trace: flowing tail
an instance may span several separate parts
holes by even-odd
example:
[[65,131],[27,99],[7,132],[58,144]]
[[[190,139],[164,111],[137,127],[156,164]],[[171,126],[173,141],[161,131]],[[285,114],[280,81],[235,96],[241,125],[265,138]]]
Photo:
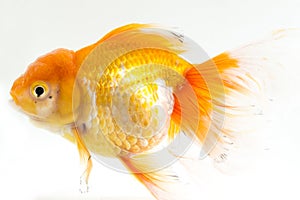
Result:
[[[243,137],[251,133],[255,132],[266,119],[270,104],[279,93],[280,88],[284,88],[281,77],[284,71],[282,64],[270,58],[274,55],[273,46],[282,36],[282,32],[278,32],[271,37],[271,39],[250,44],[231,51],[224,52],[210,60],[200,64],[195,65],[185,73],[186,84],[174,92],[175,103],[171,123],[180,128],[183,132],[191,137],[195,137],[196,141],[201,148],[199,158],[202,159],[208,156],[213,159],[216,163],[223,163],[227,161],[231,152],[235,149],[244,145]],[[192,92],[196,97],[197,101],[192,96],[189,88],[192,88]]]

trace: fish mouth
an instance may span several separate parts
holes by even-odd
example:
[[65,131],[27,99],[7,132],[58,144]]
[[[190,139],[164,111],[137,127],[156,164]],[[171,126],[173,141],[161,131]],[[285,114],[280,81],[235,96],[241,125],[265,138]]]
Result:
[[21,112],[25,112],[20,108],[22,107],[18,106],[18,104],[15,98],[11,99],[10,98],[8,102],[10,106],[11,107],[15,110]]
[[11,99],[9,99],[9,102],[8,100],[10,107],[11,107],[18,112],[20,112],[24,114],[30,118],[32,120],[38,122],[47,122],[47,120],[37,116],[31,113],[25,111],[21,108],[22,107],[17,104],[19,103],[17,103],[15,98]]
[[9,99],[9,101],[8,102],[11,108],[19,113],[21,113],[28,117],[29,117],[30,122],[36,127],[45,129],[49,131],[57,133],[61,132],[62,126],[72,128],[76,127],[74,123],[70,123],[62,125],[56,125],[56,124],[51,122],[49,119],[43,118],[34,114],[24,111],[21,106],[16,103],[14,99]]

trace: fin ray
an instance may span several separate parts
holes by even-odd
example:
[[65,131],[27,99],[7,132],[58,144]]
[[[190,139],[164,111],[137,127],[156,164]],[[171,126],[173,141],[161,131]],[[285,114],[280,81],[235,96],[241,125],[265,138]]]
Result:
[[162,200],[167,200],[172,199],[176,200],[185,199],[193,199],[191,195],[193,195],[192,189],[193,185],[188,182],[186,175],[183,171],[183,168],[175,163],[170,166],[167,166],[162,169],[155,169],[157,163],[159,167],[159,158],[150,155],[142,154],[140,155],[135,155],[131,157],[120,157],[120,159],[132,174],[152,193],[155,198]]

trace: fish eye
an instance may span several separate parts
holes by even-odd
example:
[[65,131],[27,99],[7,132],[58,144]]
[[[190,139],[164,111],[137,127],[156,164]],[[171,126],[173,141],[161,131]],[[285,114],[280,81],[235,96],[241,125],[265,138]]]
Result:
[[35,82],[31,87],[31,94],[34,98],[38,99],[42,99],[48,96],[49,92],[49,88],[47,84],[45,82],[37,81],[39,82]]

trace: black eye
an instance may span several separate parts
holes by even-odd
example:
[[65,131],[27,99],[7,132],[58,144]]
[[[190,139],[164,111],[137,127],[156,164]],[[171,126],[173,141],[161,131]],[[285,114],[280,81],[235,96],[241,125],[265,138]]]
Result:
[[38,82],[33,83],[30,90],[31,95],[36,99],[42,100],[43,99],[47,97],[48,97],[49,91],[49,87],[47,83],[40,81],[36,81]]
[[39,86],[37,87],[36,87],[34,91],[37,97],[39,97],[45,93],[45,91],[43,87]]

